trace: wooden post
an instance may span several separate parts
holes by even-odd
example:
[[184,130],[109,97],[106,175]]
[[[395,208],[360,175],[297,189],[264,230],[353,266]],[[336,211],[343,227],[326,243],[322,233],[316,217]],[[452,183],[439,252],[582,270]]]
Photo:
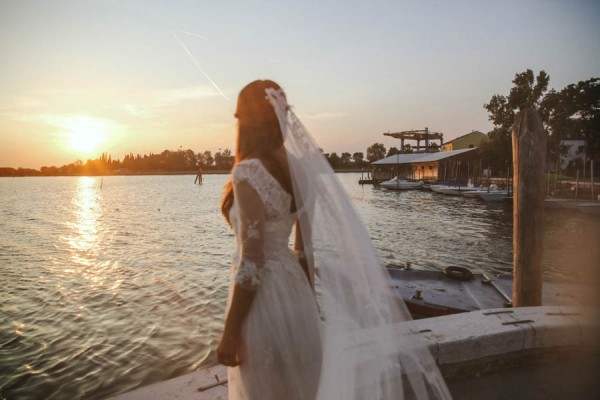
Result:
[[558,178],[559,165],[560,159],[558,159],[556,163],[555,170],[555,174],[554,191],[555,195],[557,194],[557,190]]
[[512,135],[514,196],[513,201],[513,217],[514,221],[513,236],[514,266],[513,303],[515,307],[532,306],[541,306],[542,290],[542,260],[543,250],[542,245],[544,197],[544,168],[546,157],[546,144],[547,138],[538,113],[535,109],[527,109],[519,112],[516,117]]
[[594,197],[594,161],[592,158],[591,163],[590,169],[591,185],[591,196],[593,201],[597,200]]
[[579,169],[577,170],[576,179],[575,196],[575,200],[578,200],[578,194],[579,178]]

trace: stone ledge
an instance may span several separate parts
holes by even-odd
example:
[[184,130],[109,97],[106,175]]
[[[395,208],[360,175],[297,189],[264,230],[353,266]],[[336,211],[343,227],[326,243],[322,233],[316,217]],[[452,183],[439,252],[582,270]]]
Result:
[[[596,351],[600,334],[600,326],[597,310],[558,306],[507,308],[484,310],[413,321],[414,327],[424,339],[434,358],[447,378],[464,366],[473,369],[486,365],[501,356],[512,362],[520,355],[540,354],[553,349],[562,352],[577,348]],[[200,370],[166,381],[157,383],[110,398],[109,400],[151,400],[155,399],[200,400],[227,400],[227,385],[214,385],[218,383],[216,377],[221,381],[227,378],[227,369],[221,365]],[[197,391],[204,387],[209,389]]]
[[423,336],[437,363],[441,366],[534,349],[576,346],[596,346],[600,325],[592,310],[572,307],[552,306],[539,307],[507,308],[478,311],[415,321],[415,325],[419,331],[426,330]]
[[[227,400],[228,397],[226,384],[222,385],[212,386],[218,383],[216,376],[221,382],[227,380],[227,368],[223,366],[220,365],[200,370],[162,382],[155,383],[108,399],[106,400],[146,400],[161,399],[186,400],[190,399],[199,400]],[[199,392],[198,388],[207,388]]]

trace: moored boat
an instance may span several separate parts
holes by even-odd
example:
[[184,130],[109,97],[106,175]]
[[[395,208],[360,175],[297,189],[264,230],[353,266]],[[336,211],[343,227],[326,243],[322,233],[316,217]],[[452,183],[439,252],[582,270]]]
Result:
[[478,198],[481,193],[497,192],[498,188],[496,184],[492,184],[488,187],[483,187],[483,186],[476,189],[462,192],[461,194],[466,197],[474,198]]
[[[512,307],[513,287],[513,274],[504,274],[496,276],[489,274],[473,273],[466,267],[448,267],[443,271],[429,271],[398,268],[387,268],[397,296],[403,300],[413,317],[418,318],[432,317],[492,308]],[[590,291],[574,284],[544,282],[543,286],[542,305],[580,306],[595,302],[590,297]]]
[[430,188],[434,192],[447,195],[460,195],[466,192],[473,191],[476,189],[470,179],[467,184],[463,185],[457,184],[443,184],[431,185]]
[[512,198],[508,192],[509,191],[503,190],[497,190],[499,191],[494,191],[478,193],[476,196],[485,201],[503,201],[507,199]]
[[410,181],[396,177],[392,179],[381,183],[379,185],[387,189],[394,190],[408,190],[421,189],[424,185],[423,181],[414,182],[416,181]]

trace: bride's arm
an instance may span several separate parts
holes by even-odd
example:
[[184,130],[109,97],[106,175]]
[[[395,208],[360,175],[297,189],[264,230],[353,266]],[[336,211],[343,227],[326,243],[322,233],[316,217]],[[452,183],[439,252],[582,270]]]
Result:
[[249,312],[261,280],[261,270],[264,264],[264,247],[263,236],[265,216],[264,207],[259,195],[247,180],[242,180],[238,182],[234,179],[234,196],[238,212],[237,222],[239,226],[238,232],[240,236],[240,261],[237,269],[231,302],[225,323],[224,331],[217,350],[219,362],[228,366],[237,366],[243,361],[242,325]]

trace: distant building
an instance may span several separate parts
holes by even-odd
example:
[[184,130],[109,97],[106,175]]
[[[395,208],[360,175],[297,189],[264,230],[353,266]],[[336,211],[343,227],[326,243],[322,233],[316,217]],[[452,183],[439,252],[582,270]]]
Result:
[[450,151],[470,148],[474,148],[479,147],[482,141],[487,140],[487,135],[481,132],[477,131],[473,131],[469,133],[456,138],[442,145],[441,148],[442,151]]
[[467,179],[473,175],[477,155],[476,148],[468,148],[464,149],[442,152],[402,154],[393,155],[371,163],[373,169],[372,173],[373,179],[380,182],[391,179],[395,176],[410,179],[429,181],[456,179]]

